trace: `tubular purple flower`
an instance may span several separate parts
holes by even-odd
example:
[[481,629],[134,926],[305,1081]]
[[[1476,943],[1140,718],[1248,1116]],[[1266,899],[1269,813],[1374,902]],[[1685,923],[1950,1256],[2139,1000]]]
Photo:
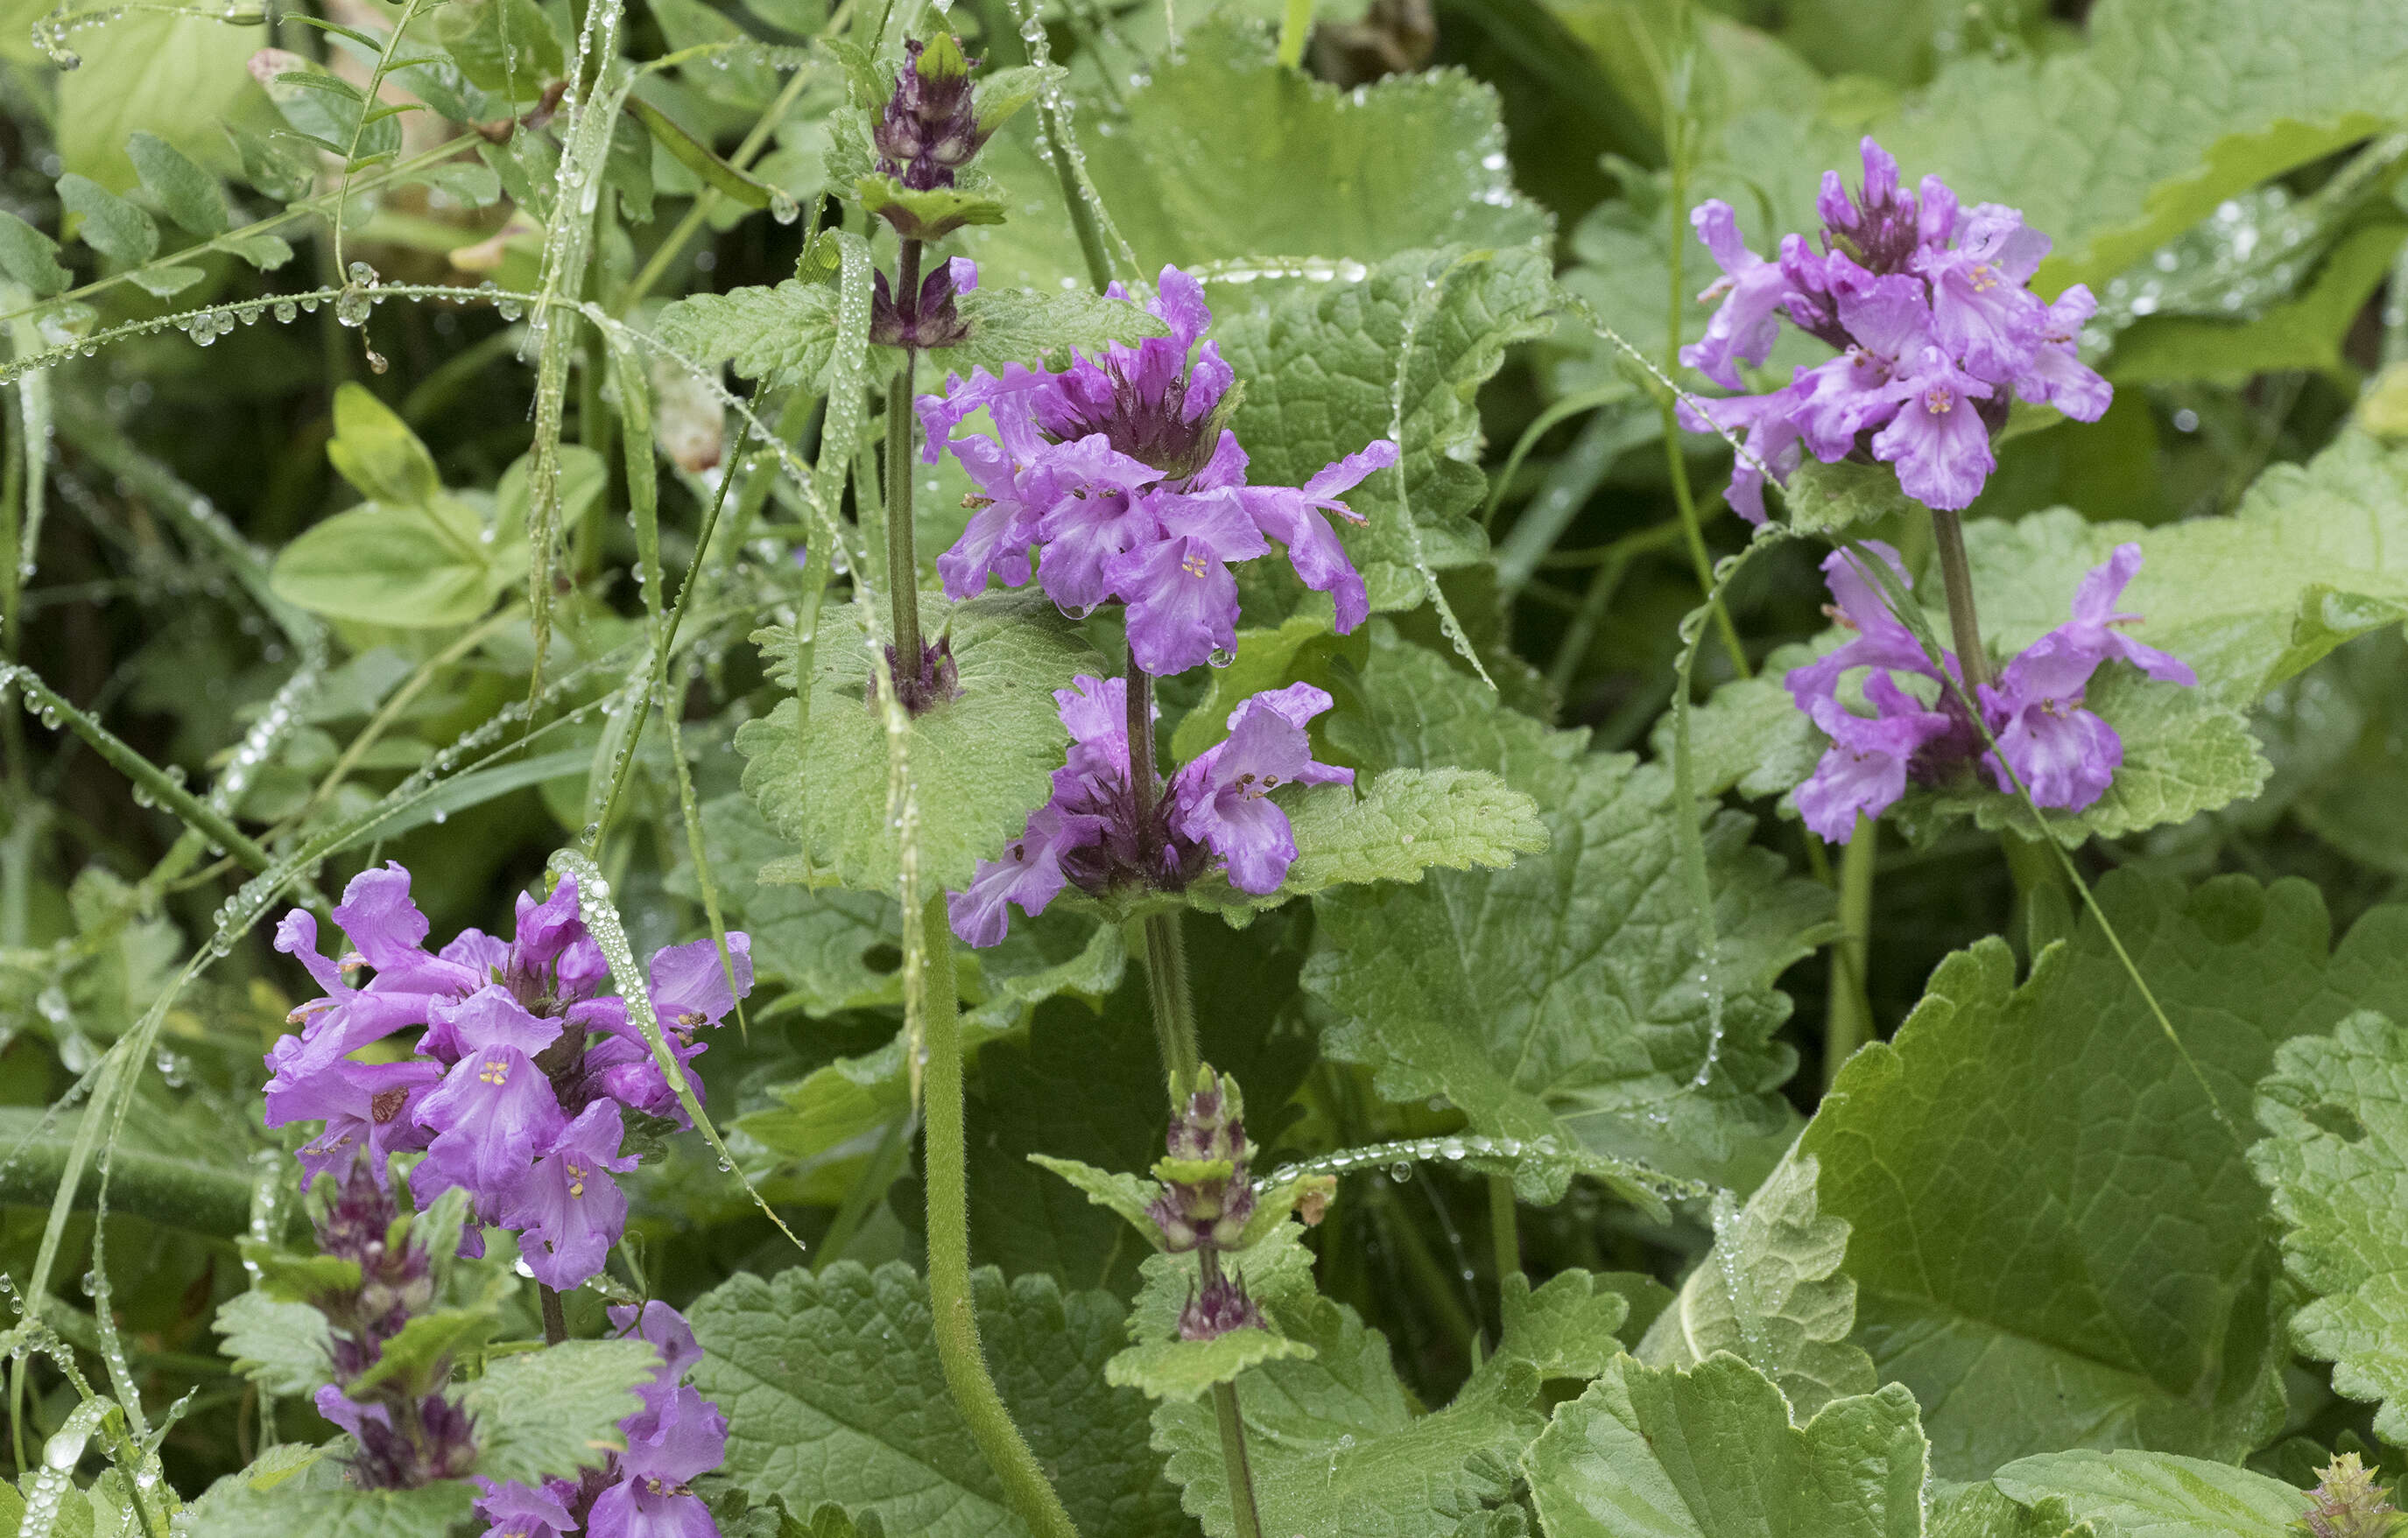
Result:
[[506,1482],[479,1477],[476,1482],[484,1492],[474,1508],[491,1525],[482,1538],[566,1538],[581,1527],[570,1509],[580,1491],[576,1481],[554,1478],[537,1489],[514,1481]]
[[1883,672],[1869,677],[1864,691],[1878,712],[1870,718],[1852,714],[1828,695],[1811,703],[1811,719],[1832,741],[1812,776],[1796,790],[1796,804],[1806,826],[1828,842],[1845,845],[1853,835],[1858,816],[1876,819],[1905,794],[1911,762],[1931,743],[1948,733],[1953,723],[1947,713],[1924,708]]
[[1870,441],[1875,458],[1894,463],[1902,491],[1928,507],[1955,510],[1970,506],[1997,463],[1988,430],[1973,402],[1990,395],[1991,387],[1956,366],[1941,349],[1926,348],[1914,369],[1889,388],[1901,403],[1895,417]]
[[596,1100],[539,1150],[534,1163],[521,1172],[499,1204],[501,1224],[521,1232],[520,1254],[538,1281],[558,1289],[573,1289],[601,1271],[609,1247],[624,1231],[628,1201],[609,1175],[636,1168],[637,1159],[620,1154],[624,1130],[619,1105],[608,1100]]
[[381,1187],[390,1185],[389,1155],[425,1148],[430,1134],[415,1121],[415,1110],[442,1075],[438,1064],[416,1061],[369,1065],[344,1060],[299,1083],[269,1090],[266,1126],[279,1127],[299,1120],[323,1120],[324,1132],[299,1149],[304,1191],[322,1174],[342,1176],[360,1157]]
[[[1157,675],[1184,671],[1233,644],[1239,605],[1228,564],[1269,554],[1271,538],[1284,546],[1300,581],[1331,595],[1340,634],[1362,622],[1369,607],[1361,579],[1323,514],[1361,521],[1339,498],[1369,474],[1396,463],[1397,448],[1382,439],[1326,467],[1300,488],[1254,488],[1246,483],[1247,455],[1222,421],[1235,374],[1204,333],[1211,319],[1199,281],[1174,267],[1163,268],[1149,309],[1169,332],[1130,346],[1116,343],[1058,373],[1009,365],[998,376],[980,369],[917,401],[931,463],[949,445],[977,486],[969,527],[938,563],[950,597],[971,598],[993,577],[1018,587],[1034,552],[1040,584],[1056,605],[1078,617],[1109,601],[1126,603],[1141,668]],[[995,423],[995,438],[951,439],[951,433],[980,409]]]
[[1895,162],[1870,138],[1863,140],[1863,190],[1851,199],[1836,172],[1826,173],[1817,206],[1825,224],[1819,256],[1797,235],[1783,236],[1778,262],[1764,263],[1741,243],[1727,206],[1710,200],[1693,213],[1693,222],[1728,275],[1712,292],[1728,292],[1703,337],[1682,356],[1727,389],[1740,386],[1732,361],[1756,363],[1770,355],[1781,315],[1840,352],[1828,363],[1795,370],[1789,387],[1767,393],[1682,406],[1686,429],[1747,434],[1725,501],[1746,520],[1762,521],[1764,479],[1784,480],[1807,452],[1828,463],[1845,459],[1894,463],[1903,491],[1935,509],[1961,509],[1975,498],[1997,464],[1990,436],[2005,422],[2011,398],[2051,403],[2078,420],[2096,420],[2113,397],[2108,384],[2080,362],[2075,342],[2096,302],[2078,285],[2046,305],[2027,288],[2050,245],[2012,208],[1985,203],[1965,211],[1946,183],[1927,176],[1914,195],[1902,191]]
[[1248,698],[1228,718],[1229,736],[1180,771],[1170,789],[1171,819],[1176,831],[1224,859],[1233,887],[1261,896],[1277,890],[1297,853],[1289,819],[1268,795],[1282,784],[1353,783],[1353,771],[1313,762],[1306,728],[1311,719],[1332,706],[1332,696],[1310,683],[1301,682]]
[[1721,300],[1702,339],[1681,349],[1680,361],[1728,389],[1741,388],[1735,363],[1762,364],[1778,337],[1778,314],[1796,290],[1781,264],[1759,257],[1744,244],[1729,204],[1712,198],[1692,211],[1691,221],[1698,237],[1722,270],[1724,276],[1699,293],[1700,300]]

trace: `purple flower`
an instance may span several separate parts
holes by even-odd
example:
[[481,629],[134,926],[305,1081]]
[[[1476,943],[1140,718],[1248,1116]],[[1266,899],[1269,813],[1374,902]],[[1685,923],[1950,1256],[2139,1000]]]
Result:
[[1296,853],[1291,827],[1269,793],[1283,783],[1352,782],[1352,771],[1313,762],[1305,725],[1333,703],[1327,693],[1305,682],[1252,696],[1230,714],[1230,736],[1177,773],[1161,798],[1139,795],[1130,787],[1125,681],[1082,676],[1054,698],[1072,742],[1064,767],[1054,773],[1053,793],[998,860],[980,861],[968,889],[949,895],[949,913],[955,934],[975,947],[997,944],[1008,932],[1010,904],[1034,918],[1068,884],[1097,896],[1130,888],[1178,891],[1220,858],[1239,889],[1262,895],[1278,890]]
[[1282,784],[1353,783],[1353,771],[1313,762],[1306,727],[1312,718],[1332,706],[1332,696],[1310,683],[1300,682],[1246,699],[1228,718],[1229,735],[1181,771],[1170,787],[1171,820],[1176,831],[1224,859],[1233,887],[1261,896],[1277,890],[1297,853],[1287,816],[1268,796]]
[[1828,695],[1812,701],[1811,719],[1833,742],[1808,780],[1796,792],[1797,806],[1808,827],[1829,843],[1845,844],[1851,838],[1859,815],[1876,819],[1905,793],[1911,763],[1918,753],[1952,730],[1952,718],[1943,712],[1928,709],[1904,692],[1886,673],[1875,673],[1866,681],[1865,693],[1878,712],[1870,718],[1854,715]]
[[941,34],[931,41],[907,40],[907,57],[872,135],[883,174],[898,178],[906,188],[923,190],[954,185],[956,171],[973,158],[988,135],[979,125],[968,72],[975,61],[966,60],[950,36]]
[[1748,520],[1762,521],[1764,479],[1784,480],[1807,452],[1828,463],[1849,458],[1894,463],[1902,491],[1933,508],[1960,509],[1975,499],[1996,463],[1990,437],[2006,420],[2010,397],[2052,404],[2079,420],[2095,420],[2112,398],[2107,383],[2080,362],[2074,341],[2096,304],[2078,285],[2047,306],[2027,288],[2050,243],[2014,209],[1987,203],[1963,211],[1952,189],[1927,176],[1914,195],[1902,191],[1896,163],[1870,137],[1861,142],[1865,181],[1852,199],[1836,172],[1827,173],[1816,206],[1824,221],[1819,255],[1798,235],[1784,236],[1778,262],[1765,262],[1741,244],[1728,206],[1712,200],[1697,208],[1691,221],[1727,276],[1707,293],[1726,294],[1703,338],[1682,356],[1722,386],[1739,388],[1734,361],[1756,363],[1770,354],[1781,315],[1840,352],[1827,363],[1796,369],[1788,386],[1765,393],[1681,406],[1686,429],[1746,434],[1725,501]]
[[1992,388],[1957,366],[1940,348],[1926,348],[1915,368],[1891,388],[1901,400],[1892,420],[1870,440],[1874,457],[1895,464],[1902,491],[1931,508],[1960,509],[1971,504],[1996,465],[1987,425],[1973,402],[1990,396]]
[[[1929,284],[1934,334],[1940,345],[1978,377],[2004,383],[2026,370],[2046,320],[2046,306],[2025,287],[2050,248],[2049,238],[2024,226],[2019,210],[1985,203],[1951,221],[1958,242],[1950,248],[1934,239],[1922,245],[1912,263]],[[1926,211],[1937,208],[1945,185],[1928,177],[1924,183]]]
[[[918,401],[931,463],[950,446],[977,486],[969,526],[938,563],[948,593],[958,600],[977,594],[993,577],[1018,587],[1034,553],[1040,586],[1055,604],[1075,617],[1112,600],[1128,605],[1128,632],[1142,668],[1158,676],[1186,670],[1233,647],[1240,603],[1228,565],[1267,555],[1277,539],[1304,584],[1331,595],[1341,634],[1361,622],[1369,607],[1362,582],[1325,514],[1363,521],[1338,498],[1369,474],[1396,463],[1397,447],[1383,439],[1323,469],[1299,489],[1248,486],[1246,454],[1221,420],[1235,373],[1203,334],[1211,318],[1199,281],[1174,267],[1163,268],[1150,310],[1170,334],[1074,357],[1060,374],[1009,364],[998,377],[981,369]],[[982,409],[996,425],[995,438],[950,439],[961,421]]]
[[484,1538],[565,1538],[581,1526],[570,1509],[580,1490],[577,1481],[553,1478],[537,1489],[514,1481],[498,1481],[479,1477],[476,1481],[484,1493],[476,1503],[476,1512],[491,1524]]
[[[2047,633],[2008,662],[1996,681],[1976,690],[1983,720],[1997,743],[1996,752],[1985,750],[1957,685],[1957,659],[1944,651],[1938,668],[1882,599],[1853,554],[1838,550],[1823,563],[1837,619],[1858,634],[1819,661],[1790,671],[1784,681],[1796,702],[1832,744],[1794,796],[1808,827],[1829,842],[1846,843],[1859,814],[1875,819],[1903,795],[1909,784],[1941,785],[1963,779],[1976,764],[1992,786],[2007,791],[2019,780],[2039,806],[2080,810],[2103,796],[2122,761],[2122,743],[2111,726],[2083,706],[2084,691],[2100,664],[2121,659],[2157,681],[2191,686],[2197,679],[2188,665],[2116,630],[2140,616],[2115,612],[2115,603],[2142,563],[2140,546],[2126,543],[2080,583],[2069,622]],[[1853,714],[1837,698],[1843,675],[1865,668],[1863,692],[1874,714]],[[1937,703],[1927,706],[1899,685],[1900,673],[1925,677],[1939,689]],[[1895,551],[1871,544],[1903,586],[1907,578]]]
[[423,1201],[454,1185],[468,1189],[480,1218],[494,1221],[503,1195],[514,1186],[539,1146],[547,1146],[564,1131],[566,1121],[548,1078],[527,1055],[512,1046],[498,1046],[465,1055],[417,1107],[419,1123],[434,1132],[426,1157],[413,1176],[413,1189]]
[[[595,1274],[624,1226],[625,1199],[608,1175],[633,1168],[619,1153],[622,1108],[686,1123],[686,1113],[617,998],[595,996],[609,970],[581,917],[574,881],[563,879],[547,898],[520,897],[513,941],[466,930],[433,957],[423,951],[428,923],[408,899],[408,873],[394,864],[355,877],[335,913],[357,948],[337,963],[318,953],[316,920],[297,910],[279,925],[278,947],[297,958],[327,993],[294,1013],[306,1026],[268,1053],[267,1125],[322,1120],[324,1130],[300,1150],[308,1182],[327,1172],[348,1177],[362,1161],[383,1182],[390,1153],[426,1150],[410,1178],[422,1202],[455,1185],[466,1189],[478,1219],[523,1229],[528,1263],[550,1286],[575,1287]],[[656,952],[650,974],[653,1003],[676,1061],[686,1064],[707,1048],[696,1033],[722,1021],[753,982],[748,936],[727,935],[727,967],[710,940]],[[411,1056],[375,1065],[351,1060],[355,1050],[409,1027],[423,1027]],[[461,1238],[463,1254],[483,1254],[482,1230],[473,1224]],[[366,965],[375,975],[363,987],[349,975]]]
[[342,1059],[320,1074],[270,1091],[266,1125],[276,1127],[300,1120],[322,1120],[325,1130],[299,1150],[304,1191],[323,1173],[342,1176],[361,1154],[378,1184],[390,1186],[389,1155],[424,1148],[429,1135],[415,1120],[415,1110],[443,1074],[438,1064],[412,1060],[371,1065]]
[[638,1310],[618,1305],[609,1311],[614,1329],[625,1335],[632,1330],[660,1351],[663,1364],[650,1382],[638,1388],[642,1408],[620,1423],[626,1445],[606,1470],[607,1486],[594,1502],[586,1526],[593,1538],[719,1538],[707,1506],[689,1488],[691,1482],[724,1461],[727,1421],[716,1405],[679,1381],[702,1355],[690,1329],[675,1310],[655,1301]]
[[1730,205],[1713,198],[1694,208],[1690,221],[1700,243],[1705,246],[1725,275],[1699,293],[1700,300],[1721,300],[1702,339],[1681,349],[1680,360],[1728,389],[1742,385],[1733,362],[1762,364],[1778,337],[1778,314],[1795,292],[1781,264],[1764,260],[1745,246]]
[[596,1100],[540,1149],[532,1165],[522,1170],[500,1206],[501,1224],[520,1232],[520,1253],[538,1280],[557,1289],[574,1288],[601,1271],[609,1247],[624,1231],[628,1201],[609,1175],[634,1169],[637,1159],[619,1155],[624,1131],[619,1106],[609,1100]]
[[1985,763],[2002,789],[2011,784],[1999,761],[2014,771],[2037,805],[2080,809],[2103,795],[2122,760],[2121,738],[2103,719],[2082,706],[2086,685],[2099,666],[2111,660],[2125,660],[2153,679],[2188,687],[2198,682],[2192,668],[2168,654],[2133,640],[2112,627],[2140,619],[2138,615],[2114,613],[2114,604],[2143,563],[2138,544],[2119,545],[2107,563],[2086,574],[2076,593],[2071,621],[2042,635],[2002,669],[1996,684],[1979,690],[1985,718],[1997,740],[1997,754],[1985,756]]

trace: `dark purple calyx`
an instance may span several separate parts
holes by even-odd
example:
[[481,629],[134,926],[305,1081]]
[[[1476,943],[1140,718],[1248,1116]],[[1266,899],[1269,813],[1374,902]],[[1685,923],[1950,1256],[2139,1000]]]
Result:
[[974,157],[986,139],[978,123],[970,78],[976,61],[966,58],[952,36],[941,32],[926,44],[916,40],[906,42],[907,58],[872,135],[883,174],[896,178],[906,189],[920,190],[953,187],[956,171]]

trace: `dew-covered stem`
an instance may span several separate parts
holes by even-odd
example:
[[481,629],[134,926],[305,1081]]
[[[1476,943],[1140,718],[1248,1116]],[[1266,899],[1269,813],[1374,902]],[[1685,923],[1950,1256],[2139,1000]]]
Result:
[[1859,814],[1853,836],[1842,852],[1839,873],[1839,919],[1842,933],[1831,947],[1824,1060],[1824,1082],[1827,1089],[1849,1057],[1873,1035],[1866,986],[1871,909],[1877,862],[1878,824]]
[[1991,680],[1987,658],[1982,638],[1959,513],[1936,508],[1931,511],[1934,548],[1942,577],[1952,634],[1967,694]]
[[983,1360],[971,1292],[967,1185],[967,1151],[960,1018],[949,919],[942,893],[929,900],[924,931],[937,941],[926,947],[924,990],[924,1099],[928,1268],[934,1336],[947,1386],[983,1456],[1001,1482],[1010,1505],[1039,1538],[1076,1538],[1077,1530],[1009,1414]]

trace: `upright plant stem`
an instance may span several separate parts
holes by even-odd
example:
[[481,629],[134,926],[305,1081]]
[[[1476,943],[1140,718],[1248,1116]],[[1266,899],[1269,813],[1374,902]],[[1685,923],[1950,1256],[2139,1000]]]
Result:
[[1500,1295],[1506,1278],[1523,1270],[1519,1245],[1515,1189],[1510,1175],[1491,1175],[1485,1177],[1488,1190],[1491,1235]]
[[1935,552],[1941,567],[1954,642],[1967,694],[1989,680],[1989,671],[1976,610],[1969,563],[1964,545],[1961,520],[1956,512],[1933,508],[1931,518]]
[[[1715,595],[1713,562],[1703,538],[1701,523],[1689,483],[1677,411],[1677,396],[1667,388],[1660,398],[1668,472],[1682,526],[1699,586],[1713,608],[1713,619],[1738,678],[1751,676],[1746,654],[1727,609]],[[1688,161],[1685,109],[1678,93],[1667,89],[1665,131],[1670,177],[1668,335],[1665,372],[1669,378],[1679,378],[1684,288],[1684,260],[1686,234],[1681,226],[1687,202]],[[1681,20],[1685,29],[1688,18],[1684,6]]]
[[[1141,921],[1142,950],[1159,1052],[1170,1089],[1172,1117],[1182,1113],[1179,1086],[1191,1082],[1201,1062],[1189,975],[1178,911],[1149,913]],[[1140,813],[1140,847],[1160,847],[1161,787],[1156,767],[1152,677],[1132,658],[1125,673],[1129,781]],[[1214,1386],[1213,1401],[1238,1538],[1262,1538],[1236,1384],[1225,1381]],[[1208,1248],[1198,1252],[1202,1281],[1209,1286],[1218,1278],[1218,1254]]]
[[[906,347],[902,363],[889,388],[886,430],[886,563],[896,660],[895,665],[897,687],[909,698],[922,669],[923,648],[912,508],[914,441],[914,420],[911,394],[917,350]],[[908,324],[916,319],[923,242],[904,239],[900,247],[896,302]]]
[[948,1388],[986,1460],[1002,1483],[1009,1503],[1039,1538],[1078,1538],[1076,1528],[1013,1422],[983,1361],[971,1292],[968,1244],[963,1063],[951,930],[941,892],[926,904],[924,933],[930,936],[924,977],[924,1080],[928,1272],[935,1340]]
[[545,1338],[547,1346],[562,1344],[569,1338],[563,1302],[558,1291],[547,1285],[538,1283]]
[[1824,1084],[1827,1090],[1850,1055],[1872,1036],[1872,1025],[1866,991],[1870,914],[1877,858],[1878,823],[1860,815],[1849,843],[1844,847],[1839,869],[1839,918],[1842,933],[1832,948],[1826,1030]]
[[1220,1433],[1226,1475],[1230,1488],[1237,1538],[1262,1538],[1262,1527],[1254,1489],[1236,1382],[1225,1381],[1214,1384],[1212,1397]]

